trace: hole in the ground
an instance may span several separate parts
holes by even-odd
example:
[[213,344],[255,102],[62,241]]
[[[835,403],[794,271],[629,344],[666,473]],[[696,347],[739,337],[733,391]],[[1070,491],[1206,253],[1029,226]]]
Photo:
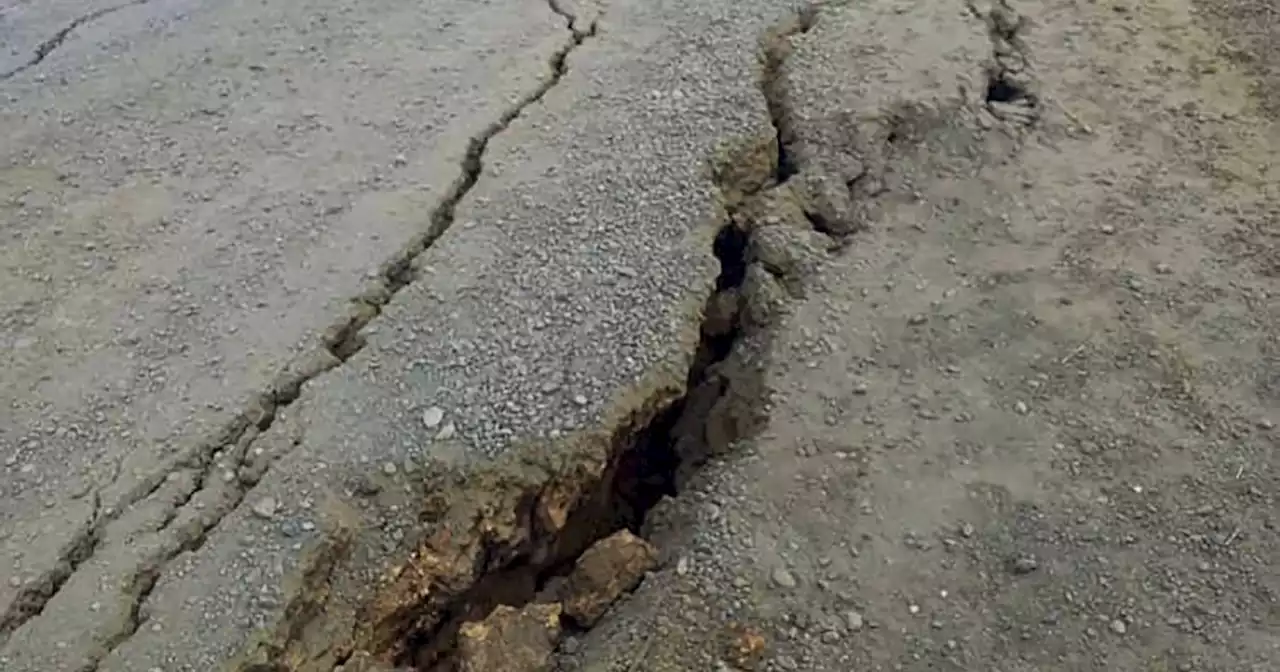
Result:
[[838,235],[828,221],[820,215],[811,211],[805,210],[803,213],[805,218],[813,230],[828,236],[834,238]]
[[1003,73],[989,75],[985,98],[987,102],[1011,103],[1030,98],[1028,92],[1020,85],[1008,79]]
[[[625,528],[639,534],[648,514],[664,497],[677,495],[677,479],[695,466],[676,449],[683,432],[702,432],[707,419],[686,417],[696,412],[688,402],[693,391],[703,389],[711,367],[727,358],[741,334],[735,311],[730,329],[714,332],[704,327],[697,352],[687,375],[685,394],[640,426],[620,430],[614,437],[613,461],[606,469],[599,483],[579,497],[564,527],[555,532],[541,531],[535,522],[536,494],[521,502],[519,520],[528,521],[534,541],[508,560],[509,549],[491,548],[479,561],[482,567],[490,567],[475,584],[447,605],[433,627],[410,634],[397,664],[432,672],[451,672],[459,668],[456,653],[458,632],[465,622],[482,620],[500,605],[522,607],[536,601],[550,601],[555,582],[571,571],[577,558],[595,542]],[[708,315],[724,293],[736,291],[745,281],[748,237],[744,231],[728,224],[716,236],[712,249],[721,266],[707,310]],[[571,632],[575,626],[566,620],[564,627]],[[692,459],[705,459],[700,451]],[[716,388],[723,394],[727,385]]]
[[745,255],[749,239],[747,233],[738,227],[730,225],[721,228],[713,243],[713,251],[721,266],[720,272],[716,280],[715,291],[720,292],[741,286],[745,279],[747,266]]

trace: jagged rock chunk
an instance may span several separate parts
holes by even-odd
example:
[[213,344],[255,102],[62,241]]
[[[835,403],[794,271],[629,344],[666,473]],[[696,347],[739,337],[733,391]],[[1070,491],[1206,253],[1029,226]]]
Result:
[[562,607],[558,604],[531,604],[519,609],[505,605],[498,606],[484,621],[465,623],[460,629],[458,639],[458,668],[460,672],[543,672],[550,669],[550,658],[561,633],[560,616]]
[[618,597],[636,587],[646,573],[656,567],[658,560],[657,551],[652,545],[628,531],[623,530],[595,544],[582,555],[567,582],[564,613],[584,628],[592,626]]

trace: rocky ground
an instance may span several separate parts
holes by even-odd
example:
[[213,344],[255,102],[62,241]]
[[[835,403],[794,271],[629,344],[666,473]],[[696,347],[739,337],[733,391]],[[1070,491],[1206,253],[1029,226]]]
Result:
[[[796,35],[781,74],[798,170],[842,161],[859,180],[877,185],[857,203],[866,225],[820,263],[802,270],[776,327],[748,338],[766,353],[767,425],[710,465],[649,517],[649,537],[662,551],[664,564],[595,628],[562,641],[555,670],[1271,670],[1280,658],[1280,548],[1277,536],[1277,340],[1275,133],[1269,102],[1277,89],[1262,18],[1274,9],[1222,4],[1227,23],[1177,1],[1015,3],[1020,22],[978,6],[873,2],[823,8],[809,31]],[[992,102],[983,68],[1026,57],[1014,79],[1034,96]],[[1254,51],[1228,51],[1219,32],[1251,29]],[[779,265],[761,253],[757,261],[777,274]]]
[[10,350],[0,427],[0,669],[27,672],[694,670],[1273,670],[1280,659],[1280,542],[1276,538],[1280,385],[1276,157],[1275,10],[1263,4],[1151,0],[768,2],[497,2],[357,7],[330,0],[226,5],[144,0],[117,5],[9,4],[0,15],[0,122],[13,130],[0,158],[4,235],[0,337]]

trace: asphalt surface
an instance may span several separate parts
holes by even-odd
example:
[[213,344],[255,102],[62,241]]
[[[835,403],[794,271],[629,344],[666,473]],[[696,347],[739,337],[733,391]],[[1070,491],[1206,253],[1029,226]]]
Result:
[[[0,594],[6,670],[206,669],[234,658],[291,615],[290,584],[335,538],[354,533],[362,557],[349,582],[353,604],[395,554],[413,520],[401,482],[419,461],[484,462],[517,445],[594,431],[601,418],[684,373],[716,266],[710,247],[719,221],[710,163],[725,142],[769,127],[755,83],[754,33],[775,18],[771,9],[616,6],[597,29],[595,8],[531,2],[357,8],[339,3],[217,5],[152,1],[87,19],[42,60],[5,79],[5,340],[10,349],[5,376],[4,573]],[[6,11],[6,31],[29,37],[12,48],[25,54],[66,20],[55,6]],[[383,480],[381,499],[352,501],[353,482]],[[329,610],[338,625],[355,625],[336,595]],[[363,350],[348,335],[375,311],[383,314],[362,330]]]
[[[1087,516],[1119,531],[1136,513],[1100,514],[1084,504],[1088,487],[1109,495],[1145,461],[1108,464],[1063,504],[1057,455],[938,471],[951,449],[937,429],[901,428],[930,407],[938,418],[987,403],[965,440],[996,445],[1107,442],[1155,426],[1108,416],[1104,439],[1027,424],[1028,398],[1003,391],[1041,374],[976,354],[998,342],[1025,358],[1063,358],[1094,336],[1070,325],[1124,325],[1096,343],[1094,402],[1062,401],[1056,418],[1125,409],[1131,391],[1168,384],[1166,369],[1107,379],[1101,364],[1173,323],[1170,350],[1204,352],[1196,397],[1229,400],[1237,439],[1256,452],[1269,439],[1268,342],[1275,292],[1267,275],[1223,276],[1276,258],[1261,223],[1248,235],[1207,215],[1200,231],[1187,213],[1267,209],[1268,104],[1267,8],[1213,12],[1210,29],[1180,1],[1090,6],[1029,2],[1028,43],[1011,47],[988,6],[835,5],[814,14],[768,2],[400,2],[58,2],[0,6],[0,341],[6,349],[0,409],[0,668],[18,671],[332,670],[359,650],[403,662],[438,610],[509,555],[534,556],[623,440],[683,393],[720,268],[712,241],[744,198],[779,178],[779,135],[801,171],[792,184],[810,219],[753,233],[757,267],[746,285],[798,315],[747,337],[739,348],[781,396],[756,406],[777,419],[762,458],[698,496],[735,509],[735,536],[758,541],[689,570],[668,567],[559,662],[566,669],[614,665],[648,650],[622,634],[654,628],[656,614],[682,612],[704,624],[654,660],[675,669],[726,663],[702,647],[743,596],[689,591],[679,580],[724,587],[758,564],[766,583],[801,586],[785,598],[764,597],[762,623],[832,592],[791,556],[798,544],[843,544],[858,524],[884,543],[870,557],[897,556],[904,530],[979,525],[972,558],[1003,563],[1011,522],[979,508],[951,516],[968,490],[997,485],[1020,504],[1062,507],[1058,531]],[[966,655],[881,639],[865,644],[792,635],[767,666],[848,664],[892,667],[986,660],[1090,670],[1070,645],[1045,658],[1009,650],[992,632],[1055,590],[1094,595],[1075,578],[1028,598],[985,583],[963,592],[971,614],[999,601],[998,620],[975,619]],[[863,484],[794,512],[793,481],[833,479],[831,465],[793,460],[796,443],[838,433],[846,456],[863,449],[830,410],[876,385],[877,409],[841,411],[851,425],[890,426],[862,442],[922,446],[919,460],[837,475]],[[1251,669],[1276,651],[1267,630],[1205,627],[1172,669]],[[1219,321],[1178,331],[1188,309],[1154,315],[1098,308],[1134,282],[1169,283],[1161,297],[1178,306],[1218,296]],[[841,561],[885,586],[853,600],[896,632],[912,626],[878,614],[907,587],[964,584],[947,571],[886,571]],[[1252,556],[1231,559],[1216,590],[1241,595],[1273,580],[1263,528],[1242,528]],[[974,336],[918,340],[919,317],[972,325],[985,310],[1000,313]],[[1044,542],[1030,554],[1112,558],[1128,569],[1142,563],[1115,550]],[[1095,222],[1123,219],[1136,202],[1153,212],[1118,249]],[[1215,485],[1207,489],[1239,520],[1266,520],[1265,504]],[[1031,60],[1001,83],[1023,92],[990,105],[991,68],[1012,54]],[[1268,623],[1266,592],[1222,609],[1223,621]],[[1142,629],[1143,609],[1096,606],[1101,630]],[[847,257],[828,243],[869,226],[893,232]],[[1123,640],[1094,644],[1096,665],[1134,665]],[[890,133],[925,148],[909,156],[867,150]],[[1196,198],[1151,193],[1150,174],[1179,178]],[[1083,294],[1092,298],[1069,314],[1037,314],[1040,303]],[[1062,281],[1057,263],[1074,255],[1101,260]],[[915,386],[897,379],[922,363],[944,372]],[[894,484],[924,481],[935,498],[903,499]],[[1255,488],[1275,486],[1273,462],[1260,460]],[[1054,324],[1052,337],[1025,329],[1019,315]],[[1160,111],[1156,131],[1141,133],[1143,104]],[[1171,421],[1157,428],[1172,443],[1192,431]],[[910,197],[881,208],[880,183]],[[1210,447],[1198,447],[1194,463],[1217,474]],[[1173,467],[1146,487],[1172,493]],[[1224,57],[1217,28],[1242,42]],[[1176,519],[1154,535],[1194,534]],[[1238,345],[1224,346],[1213,330],[1236,329]],[[912,229],[962,228],[916,241]],[[675,559],[688,539],[672,538],[663,552]],[[1222,668],[1202,663],[1230,645]],[[1190,414],[1176,399],[1159,414]],[[984,277],[1003,289],[974,295]],[[1247,254],[1206,241],[1240,241]],[[1126,264],[1151,277],[1121,279]],[[885,498],[875,523],[861,521]],[[1147,544],[1151,554],[1186,550]]]

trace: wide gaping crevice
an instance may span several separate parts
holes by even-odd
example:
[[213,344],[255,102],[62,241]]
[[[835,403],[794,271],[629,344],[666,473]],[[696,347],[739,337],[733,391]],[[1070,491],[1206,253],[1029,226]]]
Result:
[[989,103],[1015,103],[1029,99],[1032,94],[1020,82],[1010,79],[1005,72],[996,71],[988,73],[987,83],[984,100]]
[[[458,647],[459,630],[466,624],[482,621],[499,606],[522,608],[538,603],[551,604],[563,598],[563,580],[592,545],[623,530],[641,535],[647,515],[664,497],[678,496],[681,483],[711,454],[708,450],[688,451],[687,446],[705,444],[707,398],[694,401],[693,392],[713,390],[712,404],[749,403],[746,399],[730,399],[729,387],[753,388],[731,378],[721,366],[729,359],[744,334],[741,290],[746,278],[748,239],[745,232],[728,223],[719,229],[712,248],[721,268],[703,313],[710,318],[699,327],[700,339],[684,381],[682,394],[659,402],[612,433],[606,464],[598,474],[571,481],[573,504],[562,525],[551,529],[539,522],[541,502],[556,485],[516,497],[517,519],[526,526],[516,545],[496,544],[480,549],[475,562],[481,568],[467,588],[426,614],[417,614],[415,626],[405,631],[389,652],[379,652],[397,665],[430,672],[451,672],[463,668]],[[559,632],[570,633],[584,629],[584,624],[562,615]],[[718,440],[728,444],[743,437],[738,433],[721,434]],[[712,452],[728,450],[727,444],[710,448]],[[739,407],[733,411],[741,416],[752,410]]]
[[[786,273],[754,257],[753,236],[761,225],[743,211],[759,205],[766,192],[781,186],[799,167],[789,163],[784,109],[776,106],[786,51],[771,44],[811,28],[817,14],[805,11],[769,35],[762,65],[761,87],[777,134],[766,171],[724,169],[717,175],[735,175],[734,183],[717,183],[726,205],[725,217],[710,245],[720,269],[703,308],[697,345],[679,389],[666,388],[645,399],[610,434],[600,468],[582,469],[572,459],[503,495],[484,494],[485,500],[507,503],[501,512],[488,505],[478,520],[455,505],[468,495],[448,495],[445,515],[466,521],[468,540],[458,541],[456,527],[430,536],[445,539],[437,548],[420,550],[391,588],[421,596],[396,606],[389,618],[376,619],[348,656],[369,656],[394,666],[429,672],[489,669],[468,658],[470,649],[460,644],[460,634],[512,610],[557,614],[552,639],[591,628],[573,614],[573,578],[589,552],[626,531],[641,536],[650,513],[664,498],[677,497],[705,464],[728,453],[762,426],[765,419],[764,367],[752,359],[768,355],[772,321],[760,316],[779,314],[766,304],[775,296],[758,290],[759,283],[778,283]],[[523,647],[527,642],[489,642],[487,646]],[[558,522],[549,525],[553,510],[565,511]],[[760,163],[757,156],[738,157],[743,164]],[[469,489],[492,488],[491,482],[463,486]],[[519,665],[492,669],[523,670]]]
[[[414,262],[454,225],[456,209],[480,180],[489,143],[504,131],[528,108],[539,103],[566,76],[570,54],[596,33],[596,23],[580,27],[575,16],[549,0],[549,10],[564,21],[568,39],[549,57],[549,74],[470,141],[459,165],[458,175],[429,217],[425,228],[382,268],[371,288],[352,300],[350,312],[321,335],[323,347],[290,361],[266,390],[253,394],[240,412],[214,435],[192,447],[168,469],[157,471],[120,496],[111,509],[98,508],[87,525],[72,539],[56,565],[25,586],[0,619],[0,641],[38,615],[82,565],[97,552],[107,527],[132,507],[156,495],[174,472],[192,472],[192,487],[177,504],[170,522],[181,520],[187,524],[160,563],[141,567],[124,585],[124,593],[131,602],[130,614],[117,632],[103,634],[109,644],[94,658],[103,660],[115,646],[129,639],[141,625],[139,609],[154,587],[165,563],[182,553],[198,550],[225,516],[235,509],[270,465],[253,464],[250,477],[242,472],[249,467],[249,444],[272,427],[280,411],[295,402],[305,384],[346,363],[365,346],[361,332],[397,294],[415,280]],[[30,68],[54,50],[79,26],[105,15],[149,0],[137,0],[82,16],[40,46]],[[181,516],[181,509],[217,479],[217,486],[230,492],[221,496],[216,515]],[[229,464],[238,477],[228,480],[219,479]],[[94,501],[106,488],[98,488]]]

